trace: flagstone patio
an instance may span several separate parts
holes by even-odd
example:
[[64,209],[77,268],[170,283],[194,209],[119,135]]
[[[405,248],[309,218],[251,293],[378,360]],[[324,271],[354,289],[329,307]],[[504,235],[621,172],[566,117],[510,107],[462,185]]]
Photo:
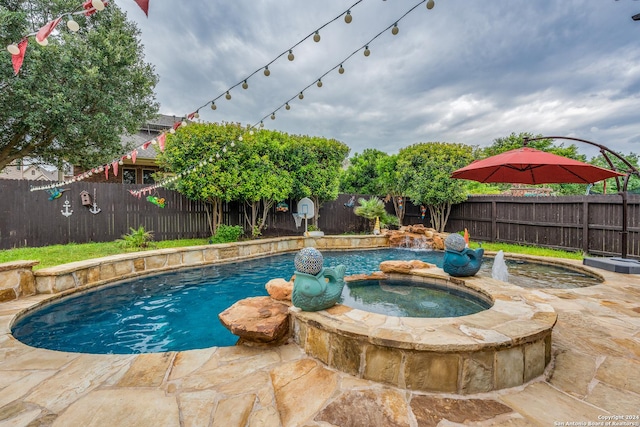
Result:
[[[33,348],[20,343],[11,336],[9,326],[17,312],[52,296],[38,295],[0,303],[0,426],[374,426],[497,425],[520,426],[535,425],[552,426],[613,421],[640,424],[640,276],[599,271],[607,280],[602,284],[582,289],[533,291],[536,297],[554,307],[559,318],[553,332],[553,359],[545,374],[521,386],[475,395],[460,395],[414,392],[356,378],[330,368],[308,356],[293,343],[273,348],[225,347],[180,352],[134,355],[98,355],[67,353]],[[207,321],[218,322],[216,312]]]

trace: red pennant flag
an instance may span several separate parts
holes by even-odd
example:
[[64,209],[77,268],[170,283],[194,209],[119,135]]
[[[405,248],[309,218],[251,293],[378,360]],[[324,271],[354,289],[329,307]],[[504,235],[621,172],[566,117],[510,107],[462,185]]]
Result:
[[196,112],[193,112],[189,114],[188,113],[187,117],[190,121],[191,120],[195,117]]
[[62,18],[63,17],[58,17],[58,18],[51,21],[50,21],[42,27],[40,28],[35,37],[38,42],[41,42],[48,37],[58,24]]
[[146,142],[142,145],[142,147],[144,150],[148,149],[149,145],[153,142],[151,140]]
[[109,177],[109,165],[106,165],[104,169],[105,173],[105,180],[108,181]]
[[144,12],[147,17],[148,17],[149,0],[134,0]]
[[118,161],[113,161],[111,165],[112,165],[113,170],[114,174],[114,176],[117,176],[118,174]]
[[132,162],[135,164],[137,158],[137,154],[138,154],[137,150],[133,150],[131,153]]
[[14,72],[17,76],[21,68],[23,62],[27,47],[28,43],[28,39],[24,38],[23,40],[18,43],[19,53],[18,55],[12,55],[12,60]]
[[164,151],[165,147],[166,133],[162,133],[161,135],[157,137],[158,144],[160,148],[161,151]]
[[182,122],[180,121],[176,122],[175,122],[173,126],[173,129],[176,130],[181,126]]

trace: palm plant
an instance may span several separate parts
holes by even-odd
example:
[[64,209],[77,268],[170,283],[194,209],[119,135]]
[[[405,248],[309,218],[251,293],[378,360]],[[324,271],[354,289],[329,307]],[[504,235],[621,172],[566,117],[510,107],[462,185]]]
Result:
[[122,236],[122,238],[116,241],[118,245],[122,248],[127,249],[144,249],[148,248],[152,246],[153,234],[151,231],[145,231],[144,226],[140,226],[137,230],[133,228],[130,228],[130,233]]
[[386,210],[384,202],[377,197],[372,197],[368,199],[361,198],[357,201],[359,205],[354,208],[354,213],[359,216],[363,217],[370,220],[371,226],[373,229],[376,218],[379,218],[382,226],[387,225],[398,225],[398,218],[389,214]]

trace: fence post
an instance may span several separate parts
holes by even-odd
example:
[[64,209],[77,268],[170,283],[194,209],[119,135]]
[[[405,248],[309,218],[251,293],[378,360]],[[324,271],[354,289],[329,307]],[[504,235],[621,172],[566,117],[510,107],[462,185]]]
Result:
[[495,200],[494,199],[491,203],[491,241],[494,242],[497,240],[497,205]]
[[589,202],[586,198],[583,202],[583,211],[582,244],[582,249],[585,254],[589,253],[589,238],[588,240],[589,232]]

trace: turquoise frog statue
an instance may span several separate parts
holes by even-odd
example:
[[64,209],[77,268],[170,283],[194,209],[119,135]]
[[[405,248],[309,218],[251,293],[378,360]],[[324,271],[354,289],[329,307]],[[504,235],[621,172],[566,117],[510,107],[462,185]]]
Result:
[[466,247],[466,242],[464,238],[458,234],[450,234],[445,240],[445,252],[443,262],[443,270],[451,276],[462,277],[473,276],[478,272],[481,266],[484,252],[483,247],[475,250]]
[[342,265],[332,268],[323,267],[323,256],[317,249],[309,247],[301,249],[296,255],[294,260],[295,270],[295,277],[292,295],[292,301],[294,305],[304,311],[320,311],[331,307],[336,304],[340,297],[345,284],[344,279],[346,266]]

